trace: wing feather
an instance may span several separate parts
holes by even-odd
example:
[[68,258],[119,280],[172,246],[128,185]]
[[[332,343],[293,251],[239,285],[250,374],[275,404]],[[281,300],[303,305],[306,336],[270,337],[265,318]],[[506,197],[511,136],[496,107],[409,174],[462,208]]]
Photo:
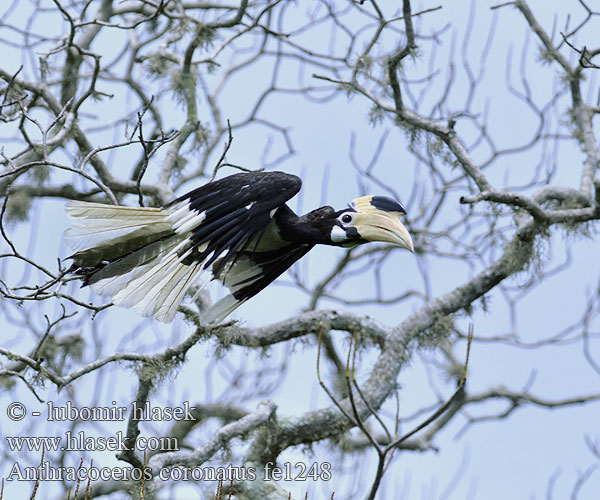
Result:
[[312,249],[314,245],[302,244],[290,244],[279,249],[264,252],[250,251],[242,251],[237,254],[235,260],[227,262],[220,272],[213,272],[225,287],[229,289],[231,293],[213,305],[205,314],[204,319],[210,323],[216,323],[221,321],[234,310],[266,287],[282,274],[299,259]]

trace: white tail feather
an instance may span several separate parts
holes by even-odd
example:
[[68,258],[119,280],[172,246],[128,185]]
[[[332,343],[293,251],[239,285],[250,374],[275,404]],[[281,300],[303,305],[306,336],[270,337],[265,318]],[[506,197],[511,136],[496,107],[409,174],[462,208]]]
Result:
[[69,201],[66,206],[66,211],[70,217],[77,220],[64,234],[65,241],[74,250],[79,251],[101,246],[114,241],[142,228],[151,227],[157,232],[171,227],[166,221],[167,214],[156,208],[138,208],[77,201]]

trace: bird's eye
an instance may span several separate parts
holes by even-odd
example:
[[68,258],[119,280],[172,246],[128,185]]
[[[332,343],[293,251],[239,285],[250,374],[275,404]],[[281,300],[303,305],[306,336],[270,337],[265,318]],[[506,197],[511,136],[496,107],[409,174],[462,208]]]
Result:
[[340,219],[342,223],[347,224],[351,223],[353,220],[353,219],[352,215],[348,214],[344,214]]

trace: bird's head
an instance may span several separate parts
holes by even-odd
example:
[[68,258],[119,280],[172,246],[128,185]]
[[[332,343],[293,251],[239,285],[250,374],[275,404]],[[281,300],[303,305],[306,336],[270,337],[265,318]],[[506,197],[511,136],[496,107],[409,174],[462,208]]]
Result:
[[388,197],[369,195],[354,199],[349,208],[333,213],[334,219],[330,234],[330,238],[333,245],[348,247],[352,247],[363,243],[376,241],[392,243],[413,252],[414,248],[411,236],[405,227],[400,221],[400,217],[406,214],[404,207],[399,203]]

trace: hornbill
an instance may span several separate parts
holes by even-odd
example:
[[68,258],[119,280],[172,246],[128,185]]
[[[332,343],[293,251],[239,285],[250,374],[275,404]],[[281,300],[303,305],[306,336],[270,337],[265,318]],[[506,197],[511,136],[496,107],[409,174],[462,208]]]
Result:
[[301,188],[301,178],[282,172],[246,172],[232,175],[204,185],[176,199],[162,208],[137,208],[79,201],[67,202],[67,214],[75,221],[65,233],[66,242],[75,250],[71,271],[83,279],[83,286],[89,285],[98,294],[111,297],[114,304],[131,308],[145,316],[154,316],[158,321],[171,322],[188,289],[200,280],[202,285],[213,279],[220,281],[231,292],[211,307],[201,318],[208,323],[221,321],[236,308],[262,290],[317,244],[350,248],[370,241],[389,242],[414,252],[411,236],[398,218],[407,212],[400,203],[384,196],[364,196],[353,200],[349,207],[338,211],[329,206],[324,206],[298,217],[286,204]]

